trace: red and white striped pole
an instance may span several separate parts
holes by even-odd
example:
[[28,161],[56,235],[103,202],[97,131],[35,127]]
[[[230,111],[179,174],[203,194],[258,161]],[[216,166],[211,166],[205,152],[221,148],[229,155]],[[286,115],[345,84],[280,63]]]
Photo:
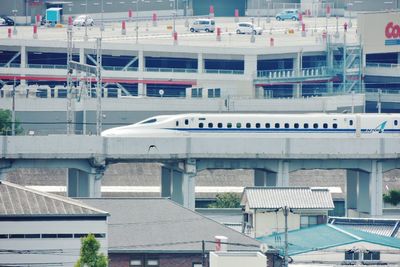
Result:
[[8,38],[11,38],[12,36],[12,29],[10,28],[8,28]]
[[210,5],[209,10],[209,16],[210,18],[214,18],[215,15],[214,10],[214,6],[212,5]]
[[218,27],[217,28],[216,34],[217,32],[216,39],[217,41],[221,41],[221,29],[222,28]]
[[173,34],[174,45],[177,45],[178,43],[178,33],[175,31]]
[[157,25],[157,15],[158,14],[154,13],[152,15],[152,23],[155,28]]
[[38,38],[37,29],[37,25],[35,25],[37,24],[33,25],[33,38],[36,39]]
[[121,33],[122,35],[126,35],[126,23],[124,19],[122,22],[121,29]]
[[305,23],[302,23],[302,28],[301,35],[302,37],[306,37],[306,33],[305,29],[306,31]]
[[234,14],[234,20],[235,22],[239,22],[239,10],[237,9],[235,9]]
[[132,16],[133,14],[132,9],[129,9],[128,12],[128,18],[130,22],[132,20]]
[[36,17],[35,22],[38,27],[40,24],[41,17],[40,14],[38,14],[34,17]]

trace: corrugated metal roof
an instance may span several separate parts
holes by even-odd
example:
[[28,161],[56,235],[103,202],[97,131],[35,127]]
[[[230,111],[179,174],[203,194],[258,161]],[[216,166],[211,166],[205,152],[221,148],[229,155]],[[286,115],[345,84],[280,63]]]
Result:
[[294,209],[333,209],[334,206],[331,194],[328,189],[317,189],[305,187],[249,187],[245,189],[242,198],[242,205],[244,205],[247,201],[250,208],[265,209],[276,209],[285,206]]
[[69,198],[47,193],[42,192],[31,189],[8,182],[4,181],[0,181],[0,216],[53,216],[68,215],[72,216],[79,215],[108,215],[107,212],[91,207],[79,201],[73,200]]

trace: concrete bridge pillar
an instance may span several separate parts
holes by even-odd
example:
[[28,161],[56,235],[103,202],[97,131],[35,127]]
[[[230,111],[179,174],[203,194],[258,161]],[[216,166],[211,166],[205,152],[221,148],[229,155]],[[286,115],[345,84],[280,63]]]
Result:
[[346,201],[347,209],[352,209],[362,213],[366,213],[373,217],[382,215],[383,203],[383,193],[382,189],[383,171],[382,162],[376,160],[372,160],[370,168],[368,171],[364,170],[347,170],[347,196]]
[[170,197],[174,201],[189,209],[194,210],[195,208],[195,186],[196,164],[196,160],[187,160],[182,165],[177,168],[173,166],[167,166],[169,165],[162,166],[161,175],[161,197]]
[[264,186],[262,187],[269,186],[276,186],[277,180],[277,173],[262,169],[255,169],[254,172],[254,186]]
[[79,169],[70,168],[68,169],[67,186],[67,197],[101,197],[101,179],[103,175],[103,171],[96,168],[91,169],[90,173]]
[[289,185],[289,161],[279,160],[278,165],[278,170],[277,175],[276,186],[281,187],[288,187]]
[[198,74],[200,74],[204,72],[204,62],[203,55],[202,53],[198,53],[197,60],[198,60],[197,65],[197,70]]

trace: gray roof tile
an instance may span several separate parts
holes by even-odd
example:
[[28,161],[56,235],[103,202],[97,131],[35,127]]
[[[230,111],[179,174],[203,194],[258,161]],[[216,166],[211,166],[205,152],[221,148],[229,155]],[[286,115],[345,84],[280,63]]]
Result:
[[305,187],[247,187],[244,191],[241,202],[243,206],[247,201],[250,208],[269,209],[276,209],[285,206],[295,209],[333,209],[334,207],[332,197],[328,189],[316,189]]
[[99,209],[93,208],[79,201],[73,200],[69,198],[42,192],[31,189],[8,182],[4,181],[0,181],[0,216],[56,216],[65,215],[108,215],[108,213]]

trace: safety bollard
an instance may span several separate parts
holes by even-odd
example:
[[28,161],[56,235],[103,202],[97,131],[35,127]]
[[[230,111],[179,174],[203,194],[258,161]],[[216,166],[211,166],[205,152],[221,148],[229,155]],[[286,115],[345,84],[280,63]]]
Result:
[[326,7],[326,16],[328,19],[331,15],[331,8],[329,4],[327,4]]
[[36,39],[38,38],[37,29],[37,25],[33,25],[33,38]]
[[217,32],[216,39],[217,41],[221,41],[221,29],[222,28],[218,27],[217,28],[216,34]]
[[10,28],[8,28],[8,38],[11,38],[12,36],[12,29]]
[[212,5],[210,5],[209,10],[209,16],[210,18],[214,18],[215,13],[214,12],[214,6]]
[[301,12],[298,12],[298,19],[299,25],[302,25],[303,21],[303,16]]
[[126,23],[124,19],[122,22],[121,34],[123,35],[126,35]]
[[133,9],[129,9],[128,12],[128,18],[130,22],[132,19],[132,13],[133,15],[132,10]]
[[35,17],[35,23],[38,27],[40,24],[41,18],[40,14],[37,14]]
[[344,31],[347,32],[348,26],[347,22],[345,22],[343,26],[344,27]]
[[306,30],[305,23],[302,23],[302,28],[301,35],[302,37],[306,37]]
[[272,36],[270,39],[270,47],[273,47],[274,45],[274,39]]
[[177,45],[178,43],[178,34],[179,33],[175,32],[173,34],[174,45]]
[[239,22],[239,10],[237,9],[235,9],[234,14],[234,22]]
[[154,13],[152,15],[152,21],[153,27],[156,27],[157,25],[157,15],[158,14]]
[[68,30],[72,30],[73,23],[72,16],[69,16],[68,19]]

